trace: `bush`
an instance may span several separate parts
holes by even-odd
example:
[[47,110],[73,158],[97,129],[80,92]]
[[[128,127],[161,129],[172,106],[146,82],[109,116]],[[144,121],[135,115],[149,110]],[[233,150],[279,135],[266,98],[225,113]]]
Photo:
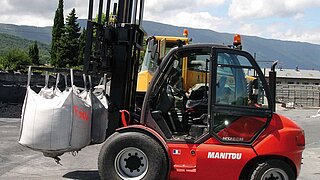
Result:
[[0,68],[8,70],[18,70],[23,68],[24,67],[32,64],[32,62],[27,53],[24,51],[17,49],[12,49],[2,54],[4,55],[0,56]]
[[43,54],[45,55],[40,55],[40,65],[48,65],[50,62],[50,57],[51,59],[50,55],[47,55]]

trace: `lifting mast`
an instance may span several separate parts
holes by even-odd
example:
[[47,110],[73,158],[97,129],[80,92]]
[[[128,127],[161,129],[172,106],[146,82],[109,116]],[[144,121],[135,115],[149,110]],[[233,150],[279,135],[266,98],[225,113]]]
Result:
[[111,78],[110,95],[110,101],[107,136],[111,135],[119,125],[120,119],[119,110],[123,110],[134,111],[135,103],[136,89],[140,52],[143,48],[144,31],[142,29],[142,25],[144,5],[144,0],[118,0],[118,3],[114,3],[113,12],[113,18],[116,14],[116,20],[112,22],[110,20],[110,16],[111,0],[107,0],[106,5],[106,15],[105,24],[101,23],[103,22],[102,16],[105,0],[99,0],[98,11],[98,17],[97,21],[94,21],[93,16],[94,0],[89,0],[89,9],[87,27],[87,40],[85,49],[84,70],[86,74],[97,75],[107,74]]

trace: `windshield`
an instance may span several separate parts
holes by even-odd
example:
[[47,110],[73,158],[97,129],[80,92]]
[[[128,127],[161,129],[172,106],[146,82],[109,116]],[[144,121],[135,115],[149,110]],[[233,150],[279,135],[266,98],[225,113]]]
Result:
[[[145,56],[144,57],[143,62],[141,66],[141,70],[139,71],[147,71],[153,74],[156,70],[158,68],[158,64],[157,59],[152,59],[151,56],[151,50],[147,49],[149,48],[147,47]],[[165,54],[167,54],[170,50],[172,48],[176,46],[177,46],[178,41],[173,41],[175,42],[165,42],[165,46],[166,46],[165,50],[166,50]],[[157,43],[159,44],[160,42],[158,41]],[[156,53],[159,53],[159,49],[158,52]]]

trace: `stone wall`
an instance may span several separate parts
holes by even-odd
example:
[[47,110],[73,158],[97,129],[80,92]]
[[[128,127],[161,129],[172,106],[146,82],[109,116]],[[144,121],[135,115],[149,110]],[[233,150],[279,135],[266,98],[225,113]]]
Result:
[[[15,104],[22,104],[23,102],[26,90],[27,80],[27,74],[15,73],[10,73],[0,72],[0,102],[4,103]],[[36,91],[38,91],[44,86],[45,82],[45,75],[37,73],[34,73],[31,78],[31,87]],[[75,75],[74,78],[74,84],[79,87],[84,87],[83,79],[81,75]],[[49,82],[49,87],[54,86],[55,86],[56,82],[56,75],[50,75]],[[62,90],[64,90],[65,86],[65,80],[64,76],[60,76],[60,81],[58,87]],[[99,83],[100,79],[101,78],[92,78],[93,84],[93,85],[97,85]],[[70,80],[70,76],[67,77],[68,81],[68,82],[69,87],[71,83]]]

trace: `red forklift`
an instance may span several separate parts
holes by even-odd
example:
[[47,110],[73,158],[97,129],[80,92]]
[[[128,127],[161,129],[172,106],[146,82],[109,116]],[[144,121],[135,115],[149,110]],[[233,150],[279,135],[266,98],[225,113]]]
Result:
[[[86,74],[97,76],[105,74],[111,79],[109,99],[109,115],[107,120],[108,126],[105,142],[99,154],[98,167],[101,179],[116,180],[144,180],[179,179],[183,180],[194,179],[230,179],[292,180],[298,177],[301,166],[302,153],[305,147],[304,131],[293,121],[275,112],[276,63],[272,66],[268,82],[255,60],[249,53],[242,50],[240,36],[236,36],[233,46],[226,46],[214,44],[201,44],[181,45],[170,50],[161,61],[148,88],[141,110],[137,110],[135,102],[140,53],[143,49],[143,41],[145,33],[142,28],[144,0],[120,0],[113,5],[110,0],[98,0],[98,21],[93,21],[94,0],[89,0],[89,12],[87,28],[87,40],[84,66]],[[185,91],[183,80],[187,72],[192,72],[189,76],[194,76],[198,79]],[[159,57],[155,50],[158,46],[149,42],[148,47],[153,58]],[[101,18],[105,8],[106,20]]]

